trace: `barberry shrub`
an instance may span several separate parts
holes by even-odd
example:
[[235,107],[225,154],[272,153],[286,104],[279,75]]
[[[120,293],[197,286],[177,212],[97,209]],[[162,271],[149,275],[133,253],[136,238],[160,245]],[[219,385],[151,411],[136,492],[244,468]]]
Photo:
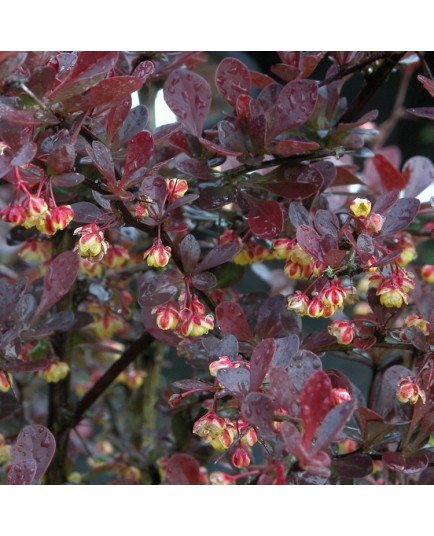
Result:
[[[427,255],[434,228],[433,205],[418,197],[434,180],[434,167],[427,156],[411,155],[402,164],[400,147],[387,144],[396,125],[405,117],[421,127],[434,118],[434,107],[418,105],[407,90],[411,83],[433,98],[434,88],[426,55],[416,52],[278,52],[270,69],[254,69],[238,58],[199,53],[75,52],[0,53],[0,213],[2,230],[0,284],[0,457],[2,482],[12,484],[114,483],[137,484],[430,484],[434,481],[432,437],[434,430],[434,258]],[[155,125],[155,97],[160,88],[175,119],[171,124]],[[396,101],[390,112],[371,109],[371,99],[388,87]]]

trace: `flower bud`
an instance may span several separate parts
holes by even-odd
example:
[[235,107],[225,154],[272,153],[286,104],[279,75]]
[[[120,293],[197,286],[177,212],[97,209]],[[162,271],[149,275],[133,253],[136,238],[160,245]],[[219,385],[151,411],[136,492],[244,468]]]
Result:
[[426,337],[430,334],[430,322],[426,321],[423,317],[415,314],[411,314],[404,318],[404,323],[401,329],[400,336],[401,340],[408,341],[405,331],[405,329],[414,326],[420,329]]
[[385,219],[385,217],[380,214],[371,212],[373,213],[370,213],[366,221],[365,222],[365,226],[368,231],[372,233],[376,233],[380,232],[383,226]]
[[231,459],[232,463],[236,468],[241,469],[249,466],[251,462],[251,459],[249,453],[246,449],[242,447],[238,447],[234,452],[232,455]]
[[11,386],[11,376],[2,371],[0,371],[0,391],[3,392],[7,392],[10,390]]
[[92,262],[99,262],[103,258],[107,251],[109,246],[108,242],[104,238],[104,232],[95,224],[89,224],[78,228],[74,231],[73,235],[81,235],[79,241],[74,247],[74,251],[78,251],[81,257],[85,258]]
[[0,218],[6,222],[13,223],[19,225],[23,225],[26,220],[26,214],[24,208],[20,205],[15,206],[8,206],[4,208],[0,211]]
[[209,371],[211,376],[216,377],[218,371],[224,368],[238,368],[240,367],[240,363],[234,362],[227,356],[220,356],[217,360],[210,363],[209,367]]
[[323,316],[324,306],[320,297],[319,296],[315,296],[309,303],[307,309],[307,313],[309,317],[314,318],[319,318],[319,317]]
[[47,212],[44,221],[44,228],[40,230],[37,224],[37,226],[40,231],[50,235],[54,235],[58,230],[64,230],[74,218],[74,212],[70,205],[63,205],[65,206],[56,207]]
[[350,202],[350,209],[353,214],[357,217],[365,218],[370,214],[371,208],[371,203],[368,199],[360,198],[356,198]]
[[408,305],[409,299],[408,294],[403,291],[399,289],[389,289],[381,285],[378,290],[376,294],[380,296],[380,303],[386,307],[390,308],[395,307],[400,308],[404,303]]
[[167,265],[171,257],[171,247],[165,247],[159,239],[155,239],[153,244],[150,248],[146,250],[144,254],[144,258],[147,262],[148,266],[157,268],[164,267]]
[[351,396],[347,389],[341,388],[333,388],[331,392],[331,398],[334,405],[336,406],[344,402],[351,401]]
[[182,198],[188,190],[188,185],[187,181],[183,179],[173,178],[174,179],[166,180],[168,189],[168,197],[169,203],[171,203],[178,199]]
[[288,258],[289,254],[296,244],[296,242],[294,239],[284,238],[280,238],[273,241],[273,246],[274,254],[275,258],[285,260]]
[[346,296],[345,292],[342,287],[339,281],[334,281],[329,287],[323,290],[320,295],[322,300],[322,303],[326,306],[331,306],[339,308],[343,306],[344,300]]
[[167,304],[162,306],[156,307],[152,309],[152,313],[157,315],[156,318],[156,322],[159,328],[163,330],[175,330],[178,324],[180,316],[178,311],[173,305]]
[[221,471],[215,471],[210,474],[209,479],[211,485],[233,485],[235,482],[235,478],[231,475],[228,474]]
[[420,388],[415,379],[412,380],[409,376],[405,376],[400,380],[396,394],[399,401],[403,403],[409,403],[413,405],[417,403],[417,402],[420,397],[422,401],[425,405],[426,399],[426,395],[424,391]]
[[24,260],[29,261],[33,261],[46,262],[52,259],[54,252],[54,247],[52,242],[48,240],[44,240],[30,239],[25,242],[20,248],[18,253]]
[[351,343],[353,339],[357,332],[354,322],[345,320],[335,320],[328,326],[328,330],[329,334],[336,337],[338,343],[343,345],[347,345]]
[[423,265],[421,269],[421,275],[423,279],[427,282],[431,284],[434,283],[434,265]]
[[349,454],[356,451],[358,448],[358,443],[355,441],[348,438],[346,438],[337,442],[339,455],[342,455]]
[[305,316],[307,313],[307,308],[309,304],[309,299],[307,295],[296,290],[296,293],[292,295],[287,297],[287,308],[294,311],[301,316]]
[[107,253],[106,257],[105,262],[108,267],[113,269],[120,268],[124,266],[129,262],[130,256],[128,251],[125,247],[116,244],[112,244]]
[[50,383],[57,383],[62,380],[66,378],[70,371],[70,367],[67,363],[56,360],[51,362],[43,371],[39,371],[38,375],[46,381]]
[[35,196],[29,196],[24,200],[23,205],[25,212],[26,217],[26,221],[23,223],[24,227],[29,228],[34,226],[37,220],[39,220],[48,210],[48,206],[46,202],[43,198]]
[[227,419],[222,418],[214,412],[210,411],[193,424],[193,432],[203,439],[217,450],[221,452],[229,448],[232,444],[236,435],[236,431],[234,425]]
[[178,328],[181,334],[186,337],[193,336],[198,337],[208,333],[208,331],[214,328],[214,324],[213,315],[206,315],[194,313],[187,309],[183,309],[185,310],[181,313],[181,321],[180,328],[178,325]]

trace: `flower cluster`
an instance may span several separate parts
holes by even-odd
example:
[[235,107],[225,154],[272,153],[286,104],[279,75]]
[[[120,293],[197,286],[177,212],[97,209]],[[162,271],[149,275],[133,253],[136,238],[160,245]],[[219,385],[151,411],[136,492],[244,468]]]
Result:
[[421,316],[415,314],[411,314],[406,316],[400,330],[400,337],[402,341],[407,342],[409,339],[406,332],[406,329],[412,327],[416,327],[421,330],[425,336],[430,336],[430,323]]
[[152,313],[156,315],[156,322],[159,328],[163,330],[172,330],[185,337],[191,336],[196,337],[202,336],[214,328],[214,319],[212,314],[206,314],[206,308],[196,295],[189,290],[181,292],[178,301],[178,307],[175,303],[170,303],[152,308]]
[[91,313],[94,319],[91,326],[95,331],[99,338],[105,339],[109,339],[127,329],[129,325],[127,321],[124,317],[110,309],[110,307],[96,302],[86,302],[85,307],[87,312]]
[[309,316],[313,318],[323,317],[328,318],[332,316],[337,312],[342,309],[348,298],[354,299],[354,293],[352,289],[343,287],[339,279],[335,278],[324,286],[320,292],[313,293],[313,297],[310,299],[306,292],[297,291],[292,295],[287,298],[287,308],[296,312],[301,316]]
[[345,320],[335,320],[328,326],[328,330],[329,334],[336,337],[338,343],[342,345],[346,345],[351,344],[358,331],[354,322]]
[[398,266],[392,267],[392,274],[388,277],[384,276],[381,272],[376,271],[370,274],[369,283],[369,288],[377,288],[376,294],[380,297],[380,303],[387,308],[394,307],[400,308],[404,304],[408,304],[410,299],[409,292],[415,288],[414,278],[413,274]]

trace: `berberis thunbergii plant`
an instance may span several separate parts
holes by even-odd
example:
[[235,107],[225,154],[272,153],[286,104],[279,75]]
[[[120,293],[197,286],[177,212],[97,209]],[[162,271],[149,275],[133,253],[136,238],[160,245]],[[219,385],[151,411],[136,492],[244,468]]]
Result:
[[[426,257],[434,228],[434,207],[417,197],[434,181],[434,167],[427,156],[401,156],[400,146],[387,144],[401,119],[411,120],[416,129],[434,119],[434,107],[420,107],[407,90],[410,84],[434,97],[434,83],[426,56],[420,52],[280,52],[273,55],[274,65],[259,72],[237,57],[193,52],[9,52],[0,54],[0,218],[4,240],[0,245],[0,454],[2,483],[16,484],[111,483],[166,484],[433,484],[434,382],[434,257]],[[162,87],[166,104],[177,118],[170,124],[155,126],[155,96]],[[392,85],[392,104],[385,109],[374,110],[371,102]],[[140,104],[132,106],[132,94],[138,95]]]

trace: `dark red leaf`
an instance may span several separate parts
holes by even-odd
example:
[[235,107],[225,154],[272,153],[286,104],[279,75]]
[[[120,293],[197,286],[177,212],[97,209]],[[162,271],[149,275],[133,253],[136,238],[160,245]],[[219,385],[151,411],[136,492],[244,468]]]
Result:
[[268,395],[260,393],[254,393],[252,392],[247,395],[242,404],[241,411],[245,420],[249,423],[260,428],[262,432],[273,427],[275,405],[272,400]]
[[127,149],[125,167],[124,173],[121,182],[122,185],[139,169],[146,165],[153,153],[154,149],[154,142],[151,134],[147,131],[143,131],[134,135],[128,144]]
[[[183,206],[192,204],[199,196],[198,194],[188,194],[186,195],[185,195],[181,198],[177,199],[173,202],[165,209],[165,213],[167,214],[174,211]],[[188,226],[187,224],[187,228],[188,230]],[[165,230],[167,230],[166,227]]]
[[272,82],[262,89],[262,90],[258,96],[257,100],[262,104],[264,110],[268,110],[274,107],[277,103],[278,96],[281,91],[283,86],[273,81]]
[[263,73],[255,71],[250,70],[251,80],[253,85],[260,89],[263,89],[271,84],[275,83],[274,79]]
[[272,367],[269,375],[270,389],[279,406],[292,414],[292,407],[295,400],[295,390],[292,381],[291,376],[286,369],[278,366]]
[[371,337],[367,339],[358,338],[354,339],[354,346],[359,349],[362,350],[367,350],[373,347],[377,341],[376,337],[374,336]]
[[308,226],[311,222],[310,223],[309,213],[305,207],[303,206],[301,202],[296,202],[294,201],[290,203],[288,212],[289,218],[293,226],[296,228],[303,224]]
[[339,224],[339,220],[336,215],[332,212],[327,210],[319,209],[316,213],[314,219],[314,224],[315,228],[319,233],[324,235],[329,234],[336,237],[340,226]]
[[232,360],[236,360],[238,358],[239,348],[238,342],[236,338],[232,335],[228,335],[219,340],[217,337],[210,336],[206,338],[202,339],[202,344],[206,351],[208,355],[210,362],[215,360],[224,355],[228,357]]
[[196,273],[209,270],[214,267],[219,266],[231,260],[240,250],[240,246],[237,244],[224,244],[215,246],[203,259],[197,266],[195,272]]
[[140,190],[140,194],[144,197],[148,197],[156,204],[158,208],[158,212],[161,213],[164,203],[167,198],[168,189],[167,188],[167,184],[164,177],[158,175],[156,176],[148,176],[144,178],[141,184]]
[[296,335],[290,335],[283,338],[276,339],[276,351],[272,363],[272,367],[281,367],[285,368],[289,370],[291,357],[298,352],[300,343],[299,337]]
[[331,396],[332,385],[330,379],[324,371],[320,370],[311,375],[304,385],[301,396],[300,409],[304,424],[304,430],[303,441],[305,446],[309,451],[312,447],[312,441],[316,434],[319,427],[322,423],[325,417],[334,406]]
[[95,107],[107,104],[114,104],[124,99],[134,92],[139,90],[142,86],[144,82],[142,79],[136,76],[118,76],[102,80],[90,89],[90,95],[88,103],[89,108]]
[[[246,149],[243,140],[243,136],[241,132],[235,129],[234,135],[231,135],[231,130],[235,127],[227,127],[226,124],[232,125],[232,123],[225,121],[221,121],[218,127],[219,133],[219,137],[228,147],[220,145],[204,138],[200,137],[199,140],[202,145],[212,154],[217,154],[227,156],[240,156],[246,153]],[[221,124],[225,122],[225,125]]]
[[33,483],[37,469],[37,465],[36,460],[32,459],[28,459],[19,463],[13,464],[9,470],[7,480],[8,484],[13,485],[29,485]]
[[387,191],[395,190],[396,189],[401,190],[405,188],[407,184],[407,180],[390,162],[383,154],[377,153],[373,159],[373,163],[377,171],[380,176],[382,187]]
[[427,77],[422,75],[418,75],[417,78],[422,84],[425,89],[429,92],[432,97],[434,97],[434,81]]
[[[27,362],[20,360],[12,360],[8,362],[4,366],[4,370],[10,372],[34,372],[45,369],[50,363],[50,359],[40,359]],[[35,338],[39,338],[39,333],[35,333]]]
[[392,190],[378,197],[372,208],[372,212],[379,213],[385,215],[396,202],[399,198],[400,192],[399,190]]
[[298,451],[301,445],[301,439],[302,441],[301,435],[299,431],[295,425],[291,422],[285,421],[282,425],[281,433],[287,450],[289,454],[293,454]]
[[429,464],[429,459],[427,455],[423,453],[406,455],[398,452],[384,452],[382,458],[383,463],[391,470],[404,474],[414,474],[422,472]]
[[200,159],[196,159],[190,158],[182,161],[177,164],[177,169],[183,173],[190,175],[201,180],[214,180],[219,177],[219,173],[210,168],[205,160]]
[[225,335],[230,334],[234,335],[238,339],[244,341],[252,340],[253,335],[248,324],[246,316],[241,306],[234,302],[221,302],[216,308],[216,317],[218,326]]
[[281,166],[266,175],[256,184],[252,182],[252,186],[257,186],[280,196],[290,199],[303,199],[308,198],[317,193],[321,188],[323,184],[323,178],[320,172],[311,166],[307,166],[299,164],[287,165]]
[[404,229],[414,220],[417,215],[421,201],[415,198],[400,198],[395,204],[388,213],[384,224],[381,231],[382,235],[391,234]]
[[210,186],[201,190],[198,202],[198,205],[202,208],[206,210],[216,210],[229,203],[233,200],[235,193],[233,188],[229,186],[220,186],[216,187]]
[[320,161],[312,163],[312,168],[318,171],[322,177],[323,181],[322,190],[324,190],[330,186],[334,181],[337,175],[337,168],[332,162],[325,160]]
[[312,80],[295,80],[285,85],[279,94],[275,108],[272,111],[272,118],[270,131],[268,136],[270,140],[274,138],[285,131],[297,128],[304,124],[312,114],[315,108],[318,96],[318,86],[316,82]]
[[220,383],[229,391],[234,395],[241,398],[247,395],[250,390],[250,372],[245,368],[241,367],[239,368],[230,368],[220,369],[217,373],[217,378]]
[[54,436],[45,426],[39,425],[28,425],[23,428],[17,438],[16,444],[11,449],[11,460],[13,465],[20,464],[28,460],[34,460],[36,464],[36,470],[34,474],[34,482],[39,484],[52,459],[56,448],[56,444]]
[[407,185],[405,191],[404,190],[405,197],[416,197],[429,186],[434,183],[434,167],[432,162],[428,158],[421,156],[416,156],[409,159],[404,165],[402,171],[403,176],[407,179]]
[[323,260],[323,253],[321,250],[321,238],[318,234],[313,228],[306,225],[301,225],[297,230],[296,235],[298,243],[301,247],[315,259]]
[[[60,188],[72,188],[82,183],[85,179],[84,175],[80,173],[74,172],[70,172],[68,173],[63,173],[59,175],[54,176],[51,178],[54,185]],[[77,221],[75,217],[74,220]]]
[[325,52],[318,52],[296,51],[284,52],[278,51],[279,56],[284,63],[294,68],[298,74],[297,77],[306,78],[312,73],[318,64],[325,55]]
[[[112,142],[111,145],[112,150],[115,151],[122,147],[132,139],[134,135],[144,130],[146,127],[148,120],[148,111],[147,107],[143,105],[140,105],[130,110],[126,118],[117,130]],[[116,121],[120,121],[124,116],[126,109],[126,103],[124,103],[125,109],[118,110],[123,114],[119,114]],[[113,130],[117,126],[117,122],[116,125],[112,125]]]
[[28,164],[36,156],[38,148],[34,142],[26,142],[15,155],[11,162],[11,166],[22,166]]
[[68,74],[63,80],[61,84],[57,86],[50,96],[52,102],[58,102],[62,100],[66,100],[72,97],[83,93],[94,85],[108,74],[115,65],[119,54],[118,52],[91,52],[83,51],[78,54],[77,60]]
[[164,97],[169,107],[188,131],[198,137],[202,135],[203,126],[210,108],[212,97],[211,89],[207,81],[199,75],[193,72],[187,70],[175,69],[168,77],[164,85]]
[[397,250],[383,257],[378,261],[369,266],[374,267],[380,267],[390,263],[390,262],[394,260],[401,255],[401,250]]
[[17,110],[4,105],[0,105],[0,119],[17,125],[34,126],[45,124],[51,124],[53,125],[59,122],[58,118],[49,112],[45,112],[39,111],[37,114],[35,109]]
[[26,288],[28,281],[26,278],[21,279],[13,284],[9,284],[3,277],[0,281],[0,322],[5,322],[14,312]]
[[198,462],[190,455],[182,453],[175,453],[168,460],[166,468],[166,483],[173,485],[198,485],[200,474]]
[[251,365],[250,370],[250,376],[251,380],[250,389],[252,391],[258,391],[260,388],[276,351],[276,344],[274,338],[269,338],[262,341],[257,345],[252,354],[250,362]]
[[418,108],[413,108],[407,109],[407,113],[408,112],[413,115],[429,119],[434,120],[434,107],[420,107]]
[[202,380],[179,380],[172,383],[174,387],[185,391],[196,390],[201,389],[205,391],[214,391],[215,389],[214,385],[210,383],[206,382]]
[[336,343],[336,338],[329,334],[328,330],[324,329],[312,333],[307,336],[303,341],[302,347],[311,350],[319,350],[322,348]]
[[386,369],[381,379],[382,414],[386,418],[390,417],[399,402],[397,399],[396,394],[400,381],[403,377],[407,376],[411,377],[412,375],[411,371],[406,367],[399,365],[394,365]]
[[335,459],[332,465],[333,469],[342,477],[348,479],[357,479],[365,477],[372,473],[373,469],[373,463],[371,458],[369,455],[361,453],[350,453],[352,454]]
[[193,285],[196,289],[200,290],[207,291],[211,289],[216,286],[217,282],[217,278],[213,273],[209,272],[201,272],[201,273],[193,275],[191,279]]
[[333,442],[338,435],[343,429],[346,424],[351,417],[355,409],[355,405],[354,400],[350,400],[337,405],[337,406],[331,408],[323,420],[315,436],[315,444],[311,451],[313,455],[327,448],[331,442]]
[[21,406],[14,394],[11,391],[7,392],[0,392],[0,420],[7,418],[20,408]]
[[348,252],[346,250],[330,249],[326,254],[324,258],[324,262],[329,266],[334,269],[338,268],[340,266],[347,255]]
[[91,223],[95,221],[99,217],[103,214],[102,210],[94,204],[86,201],[75,203],[71,205],[71,206],[74,211],[74,221],[82,223]]
[[272,296],[268,298],[262,303],[258,312],[256,327],[256,334],[262,339],[275,337],[279,336],[282,329],[281,314],[288,309],[284,305],[284,298],[281,294],[276,296]]
[[44,288],[38,308],[35,314],[35,320],[45,313],[66,294],[70,291],[78,275],[80,268],[79,256],[74,251],[65,251],[57,256],[49,265],[47,272],[44,278]]
[[365,262],[372,257],[375,251],[375,244],[372,236],[365,233],[361,233],[357,239],[357,251],[362,261]]
[[274,154],[282,157],[287,156],[302,154],[318,149],[320,147],[319,143],[306,141],[288,140],[282,140],[271,143],[268,147],[268,151]]
[[216,70],[215,77],[215,81],[218,91],[222,96],[234,109],[239,95],[248,95],[251,88],[251,77],[248,69],[243,62],[235,58],[226,57],[221,61]]
[[87,151],[95,166],[106,179],[110,186],[115,185],[116,187],[117,183],[115,176],[114,165],[111,153],[109,149],[102,143],[98,141],[93,141],[91,150],[88,146]]
[[148,60],[145,60],[138,64],[134,70],[132,74],[134,74],[132,75],[141,79],[143,83],[147,81],[149,77],[151,77],[155,70],[155,68],[154,63]]
[[147,272],[142,283],[139,288],[138,299],[139,304],[143,307],[147,307],[161,305],[171,300],[177,293],[181,282],[180,277],[176,272],[167,270],[163,273],[158,275],[153,272]]
[[284,218],[283,217],[283,212],[279,203],[274,200],[257,200],[249,195],[248,200],[250,209],[248,215],[248,223],[252,233],[261,238],[268,239],[276,237],[283,229]]
[[304,386],[311,376],[315,374],[322,369],[321,359],[311,351],[303,349],[291,356],[287,369],[291,376],[292,382],[295,388],[299,392],[303,390]]
[[65,144],[58,147],[51,152],[47,160],[47,166],[48,172],[52,175],[56,175],[65,174],[69,172],[73,169],[75,163],[75,159],[76,155],[75,148],[72,144]]
[[106,142],[110,145],[119,128],[123,124],[126,119],[131,108],[132,102],[131,96],[129,95],[119,103],[114,103],[118,105],[112,106],[108,114],[107,119],[107,133]]
[[200,257],[201,251],[199,244],[193,235],[189,234],[185,237],[184,237],[179,246],[179,250],[183,266],[186,273],[192,273],[196,267]]

